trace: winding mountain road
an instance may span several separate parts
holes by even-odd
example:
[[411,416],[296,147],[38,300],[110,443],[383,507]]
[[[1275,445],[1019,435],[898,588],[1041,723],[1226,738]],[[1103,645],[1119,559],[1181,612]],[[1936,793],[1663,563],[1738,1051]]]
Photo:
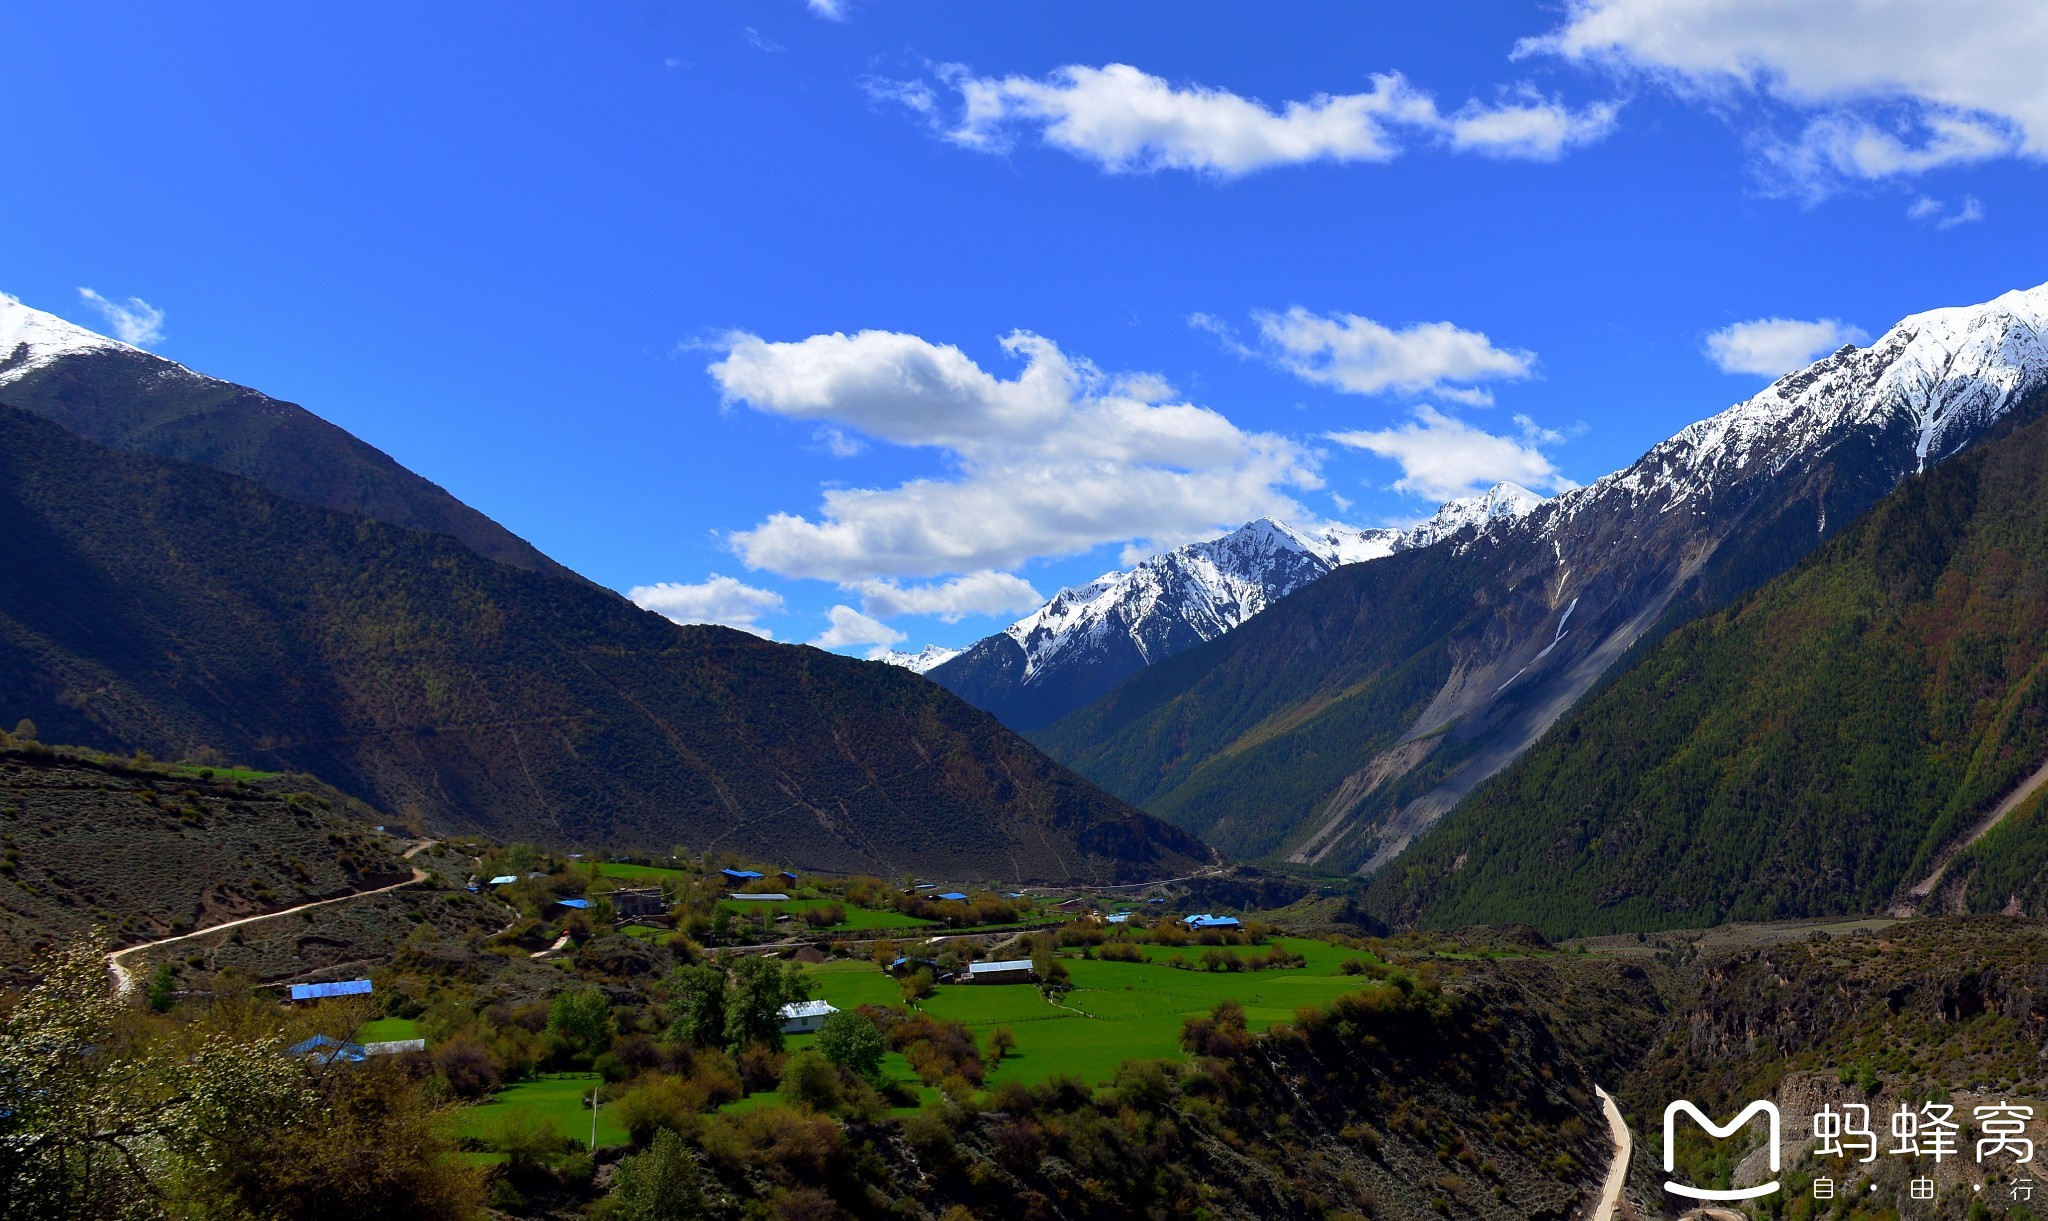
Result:
[[1590,1216],[1590,1221],[1613,1221],[1620,1203],[1632,1152],[1632,1138],[1617,1104],[1604,1088],[1596,1086],[1596,1094],[1601,1103],[1615,1147],[1615,1151],[1604,1182],[1600,1199]]
[[[133,976],[122,961],[131,955],[228,930],[290,915],[333,904],[342,903],[387,893],[424,881],[431,875],[414,865],[411,878],[387,886],[309,902],[277,911],[239,918],[183,934],[141,943],[111,952],[107,957],[117,995],[126,996],[134,986]],[[439,841],[422,840],[402,852],[402,859],[408,860]]]

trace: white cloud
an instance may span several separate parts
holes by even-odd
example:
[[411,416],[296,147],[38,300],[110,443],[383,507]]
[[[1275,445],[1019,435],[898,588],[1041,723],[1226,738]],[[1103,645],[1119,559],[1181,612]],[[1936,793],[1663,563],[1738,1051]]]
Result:
[[660,583],[632,588],[627,595],[635,604],[682,624],[722,624],[772,640],[772,633],[755,622],[762,616],[782,611],[784,604],[783,596],[772,591],[749,586],[735,579],[715,574],[701,584]]
[[904,634],[846,605],[835,605],[828,610],[829,627],[811,643],[821,648],[832,649],[865,644],[874,646],[868,653],[869,658],[877,658],[889,651],[890,647],[907,639]]
[[1907,216],[1913,220],[1931,221],[1936,228],[1944,230],[1983,219],[1986,214],[1981,203],[1974,195],[1965,195],[1962,203],[1950,213],[1944,201],[1921,195],[1907,209]]
[[[783,512],[730,537],[736,552],[753,568],[851,586],[872,578],[924,577],[1012,569],[1031,558],[1077,554],[1112,541],[1175,545],[1259,515],[1300,513],[1287,490],[1320,486],[1313,456],[1283,436],[1242,431],[1220,413],[1188,403],[1150,403],[1049,340],[1017,331],[1003,341],[1003,351],[1025,363],[1017,377],[1004,380],[985,371],[957,348],[891,332],[827,333],[794,342],[770,342],[742,332],[726,337],[726,356],[709,366],[729,402],[800,421],[830,424],[893,445],[929,448],[944,454],[951,469],[944,477],[919,478],[888,488],[828,488],[816,519]],[[1162,388],[1154,378],[1122,383],[1147,395]]]
[[758,50],[769,53],[780,53],[788,50],[785,46],[759,33],[753,26],[743,27],[742,34],[749,44]]
[[1130,65],[1113,63],[1099,67],[1067,65],[1040,77],[978,77],[962,65],[943,65],[937,73],[961,98],[957,118],[941,119],[934,92],[921,82],[876,80],[867,85],[870,95],[897,101],[933,121],[944,137],[966,148],[1001,153],[1012,147],[1019,133],[1035,133],[1043,142],[1114,172],[1148,172],[1171,168],[1231,178],[1276,165],[1316,162],[1386,162],[1414,143],[1439,143],[1453,149],[1497,157],[1550,160],[1570,147],[1598,139],[1612,129],[1616,107],[1602,104],[1580,113],[1526,89],[1501,107],[1471,101],[1450,117],[1441,113],[1434,98],[1394,72],[1373,74],[1365,92],[1315,95],[1274,107],[1223,89],[1200,85],[1179,86]]
[[1496,157],[1544,161],[1557,160],[1566,150],[1598,141],[1612,132],[1620,107],[1609,102],[1575,113],[1558,101],[1526,96],[1522,101],[1491,108],[1471,103],[1448,119],[1448,140],[1453,150],[1475,152]]
[[1391,487],[1440,501],[1481,491],[1499,482],[1510,481],[1530,488],[1555,492],[1574,486],[1538,447],[1563,440],[1561,433],[1539,427],[1525,415],[1514,417],[1523,434],[1518,438],[1487,433],[1426,405],[1415,408],[1412,422],[1382,431],[1356,430],[1327,433],[1328,440],[1396,461],[1404,473]]
[[1769,159],[1783,170],[1808,175],[1808,189],[1825,189],[1825,175],[1871,179],[1919,173],[1938,166],[2016,154],[2039,159],[2048,151],[2048,9],[2036,0],[1623,0],[1573,0],[1566,22],[1555,33],[1523,43],[1517,54],[1546,53],[1644,73],[1692,96],[1762,96],[1807,117],[1803,135]]
[[882,579],[869,579],[854,586],[863,596],[862,611],[880,618],[892,618],[904,615],[930,615],[952,624],[969,614],[991,616],[1022,613],[1039,607],[1046,600],[1030,583],[1013,574],[988,570],[970,573],[941,584],[906,586]]
[[1756,374],[1773,378],[1802,367],[1847,343],[1861,343],[1869,337],[1861,329],[1833,318],[1806,321],[1773,317],[1736,323],[1707,335],[1705,352],[1723,372]]
[[89,287],[79,287],[78,291],[81,297],[100,312],[114,332],[114,338],[136,347],[148,347],[162,341],[165,312],[136,297],[131,297],[124,303],[108,299]]
[[1217,334],[1237,355],[1262,356],[1304,380],[1354,394],[1429,392],[1471,404],[1491,402],[1491,395],[1480,387],[1456,384],[1529,377],[1535,360],[1535,353],[1497,348],[1484,333],[1462,329],[1449,322],[1415,323],[1397,330],[1357,314],[1321,315],[1296,305],[1283,313],[1255,312],[1260,348],[1252,349],[1237,340],[1233,328],[1206,315],[1192,315],[1190,324]]
[[938,96],[926,82],[919,80],[901,80],[878,77],[867,77],[860,82],[863,89],[874,100],[899,104],[916,113],[928,117],[937,114]]
[[807,7],[815,15],[832,21],[844,21],[848,19],[851,5],[848,0],[806,0]]

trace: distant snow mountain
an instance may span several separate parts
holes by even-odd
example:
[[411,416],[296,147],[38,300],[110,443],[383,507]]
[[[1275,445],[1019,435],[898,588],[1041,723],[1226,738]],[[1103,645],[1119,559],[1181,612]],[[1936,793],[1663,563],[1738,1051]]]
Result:
[[934,645],[928,645],[914,653],[895,650],[888,650],[870,658],[923,674],[957,656],[964,650]]
[[[1109,689],[1131,673],[1231,631],[1279,599],[1342,566],[1379,559],[1403,550],[1426,546],[1497,520],[1524,515],[1544,499],[1512,483],[1501,483],[1481,495],[1447,502],[1429,519],[1407,530],[1336,525],[1297,526],[1262,518],[1221,537],[1172,549],[1129,569],[1110,572],[1085,585],[1063,589],[1039,609],[1001,632],[920,671],[1019,730],[1043,726]],[[892,655],[883,660],[922,659],[933,651]]]
[[1230,854],[1376,872],[1530,745],[1646,635],[1691,619],[1780,574],[1907,479],[1992,432],[2023,403],[2048,410],[2048,284],[1975,305],[1912,314],[1865,348],[1845,347],[1658,444],[1623,471],[1386,561],[1342,570],[1144,685],[1134,684],[1035,736],[1047,750],[1111,791],[1202,835]]

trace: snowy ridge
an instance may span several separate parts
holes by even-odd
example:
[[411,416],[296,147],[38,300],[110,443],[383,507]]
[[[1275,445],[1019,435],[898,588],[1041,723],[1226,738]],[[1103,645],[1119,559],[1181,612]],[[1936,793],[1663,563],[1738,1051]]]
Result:
[[104,349],[141,351],[131,346],[76,325],[54,315],[25,305],[16,298],[0,292],[0,386],[64,356]]
[[2014,290],[1980,305],[1930,310],[1901,320],[1867,348],[1846,347],[1804,369],[1782,376],[1753,398],[1685,428],[1627,468],[1559,497],[1540,527],[1549,532],[1596,504],[1618,494],[1634,502],[1659,501],[1662,512],[1698,501],[1749,475],[1773,473],[1823,450],[1848,429],[1909,431],[1918,470],[1964,447],[2021,398],[2048,383],[2048,284],[2028,290]]
[[1398,548],[1404,550],[1431,545],[1468,528],[1483,528],[1502,520],[1513,521],[1527,516],[1545,502],[1544,498],[1514,483],[1503,481],[1481,495],[1448,501],[1429,519],[1405,532]]
[[870,658],[907,669],[919,674],[923,674],[960,654],[963,650],[934,645],[928,645],[915,653],[893,650],[886,650]]
[[[1470,527],[1526,514],[1545,501],[1522,487],[1505,482],[1478,496],[1446,502],[1431,518],[1410,529],[1367,528],[1328,523],[1302,527],[1262,517],[1216,539],[1190,544],[1152,557],[1131,569],[1110,572],[1084,585],[1063,589],[1039,609],[1004,630],[1025,654],[1021,680],[1027,683],[1070,660],[1080,663],[1113,642],[1128,642],[1145,665],[1235,628],[1278,599],[1337,568],[1437,542]],[[906,665],[936,652],[930,647],[920,654],[894,654],[883,659]],[[921,673],[949,659],[951,655],[918,668]]]

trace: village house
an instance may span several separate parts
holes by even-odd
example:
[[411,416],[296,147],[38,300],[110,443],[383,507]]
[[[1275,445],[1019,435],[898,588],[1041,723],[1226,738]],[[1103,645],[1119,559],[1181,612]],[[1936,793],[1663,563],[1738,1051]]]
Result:
[[620,917],[658,915],[667,913],[668,905],[659,886],[642,888],[623,888],[612,891],[609,896],[616,914]]
[[1030,959],[1008,960],[970,963],[968,969],[969,977],[968,982],[975,984],[1030,983],[1036,980]]
[[839,1010],[825,1000],[811,1000],[782,1006],[778,1013],[781,1019],[780,1031],[785,1034],[813,1033],[820,1029],[827,1017]]

